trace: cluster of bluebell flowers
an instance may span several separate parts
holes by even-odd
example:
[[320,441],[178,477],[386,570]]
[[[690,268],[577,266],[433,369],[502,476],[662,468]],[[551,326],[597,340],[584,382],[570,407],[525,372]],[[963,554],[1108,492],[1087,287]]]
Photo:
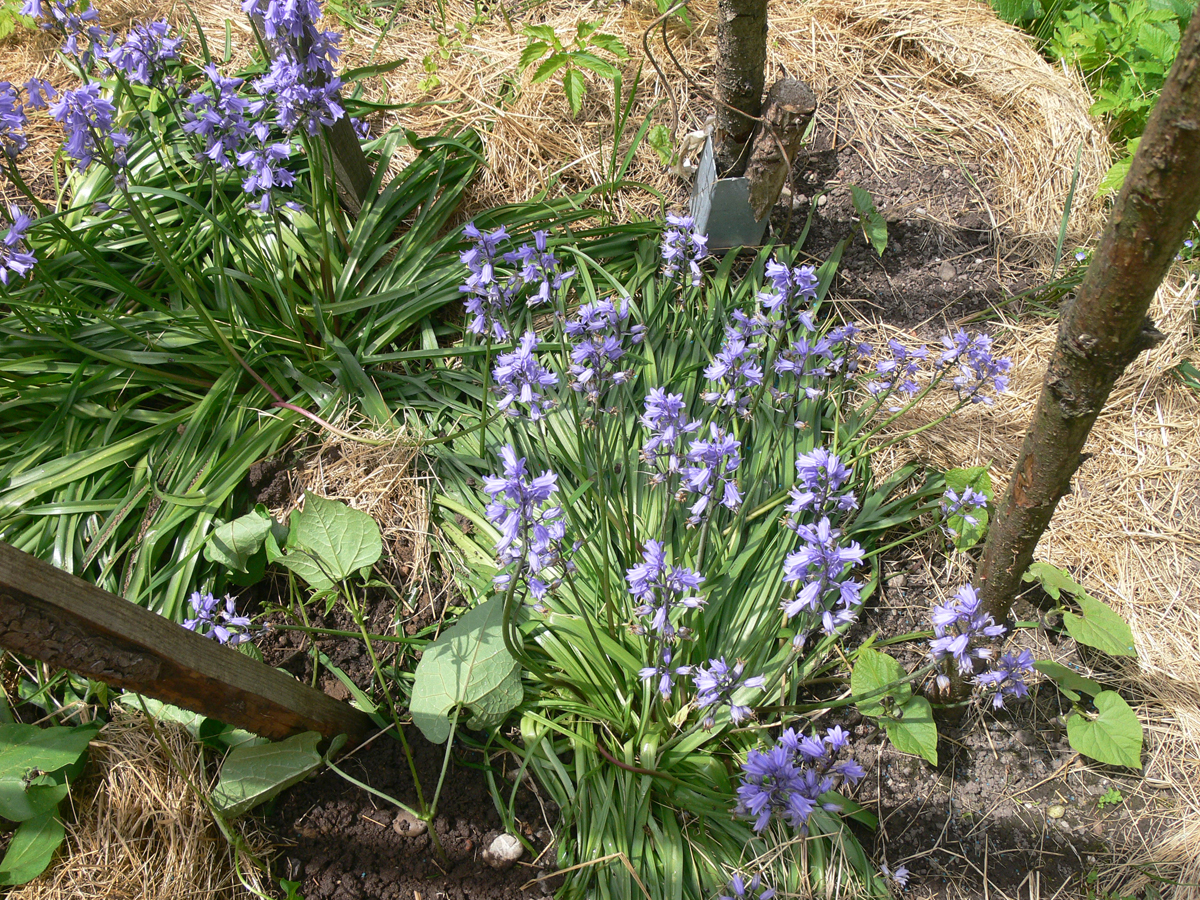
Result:
[[249,618],[236,615],[235,598],[227,594],[222,600],[209,593],[193,592],[188,601],[195,615],[182,623],[183,627],[224,644],[235,645],[251,640],[253,636],[254,627]]

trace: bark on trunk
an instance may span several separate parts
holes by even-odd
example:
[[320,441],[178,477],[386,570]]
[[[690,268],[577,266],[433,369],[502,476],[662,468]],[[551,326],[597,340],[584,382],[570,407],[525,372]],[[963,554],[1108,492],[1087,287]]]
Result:
[[1050,360],[1039,400],[1012,478],[988,537],[976,578],[985,608],[999,621],[1006,618],[1039,539],[1062,496],[1068,492],[1070,479],[1085,458],[1080,451],[1118,376],[1135,357],[1163,339],[1146,315],[1154,293],[1167,271],[1200,205],[1200,15],[1193,17],[1096,252],[1076,299],[1063,311],[1057,343]]
[[719,0],[717,41],[718,57],[716,71],[717,103],[717,164],[721,175],[735,177],[743,174],[748,158],[748,146],[761,110],[765,78],[767,18],[767,0]]
[[794,78],[784,78],[774,84],[768,94],[762,113],[762,120],[755,134],[746,174],[749,181],[749,198],[756,220],[761,221],[776,202],[789,175],[805,131],[816,109],[816,98],[810,86]]

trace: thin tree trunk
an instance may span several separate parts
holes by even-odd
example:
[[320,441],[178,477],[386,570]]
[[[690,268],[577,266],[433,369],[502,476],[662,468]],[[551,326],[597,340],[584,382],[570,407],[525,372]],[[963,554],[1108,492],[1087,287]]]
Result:
[[769,91],[762,112],[762,121],[756,130],[745,174],[749,181],[749,200],[756,220],[761,221],[774,205],[788,179],[805,131],[816,109],[816,98],[808,84],[793,78],[784,78],[776,82]]
[[765,80],[767,17],[767,0],[719,0],[718,11],[716,86],[717,90],[717,162],[721,175],[738,176],[744,171],[749,155],[748,146],[761,110]]
[[986,542],[976,580],[985,607],[998,621],[1006,618],[1042,532],[1048,525],[1058,502],[1069,490],[1070,479],[1085,458],[1081,449],[1117,378],[1137,355],[1158,343],[1163,337],[1147,317],[1150,302],[1182,242],[1200,205],[1200,14],[1190,23],[1099,245],[1075,300],[1063,310],[1057,342],[1048,366],[1039,400],[1012,478]]

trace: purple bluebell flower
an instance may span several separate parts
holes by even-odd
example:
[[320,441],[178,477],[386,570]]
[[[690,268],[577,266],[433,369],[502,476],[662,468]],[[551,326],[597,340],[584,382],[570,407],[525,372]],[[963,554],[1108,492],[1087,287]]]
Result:
[[620,363],[627,353],[626,340],[630,345],[640,343],[644,336],[644,326],[636,325],[631,328],[626,328],[629,317],[629,305],[627,299],[616,305],[610,298],[581,306],[578,311],[576,320],[566,324],[565,332],[576,340],[571,351],[572,364],[570,368],[571,386],[576,392],[586,392],[590,402],[598,402],[601,390],[608,384],[626,384],[632,379],[634,370],[620,367]]
[[[557,475],[549,470],[533,478],[528,477],[525,458],[517,458],[511,445],[500,449],[504,474],[485,476],[484,491],[491,499],[486,509],[486,516],[501,532],[496,547],[496,553],[502,567],[524,561],[522,576],[527,578],[530,592],[539,599],[555,586],[555,582],[548,582],[541,576],[548,568],[568,565],[569,553],[562,548],[565,531],[562,508],[555,506],[547,506],[553,494],[558,491]],[[497,586],[507,587],[512,576],[502,573],[494,579]]]
[[462,231],[475,245],[460,253],[460,260],[468,269],[470,274],[459,290],[468,295],[464,302],[466,311],[472,318],[467,327],[470,333],[499,341],[508,340],[507,315],[518,280],[500,281],[495,269],[498,245],[509,237],[504,226],[490,233],[483,233],[471,222]]
[[28,106],[35,109],[47,109],[49,100],[57,96],[57,92],[47,80],[32,78],[25,82],[24,87],[28,96]]
[[101,154],[106,141],[112,143],[115,148],[122,149],[128,141],[128,135],[121,131],[114,130],[115,106],[106,98],[101,96],[99,84],[92,83],[75,90],[64,91],[50,110],[51,114],[67,131],[67,139],[64,148],[68,156],[74,160],[79,171],[86,169],[97,155]]
[[10,226],[0,244],[0,283],[8,286],[10,276],[23,277],[29,273],[37,262],[36,257],[29,250],[25,242],[25,235],[32,223],[31,218],[21,212],[17,205],[13,204],[9,206]]
[[704,606],[704,598],[694,593],[704,581],[703,576],[683,566],[667,566],[665,548],[661,542],[648,540],[643,551],[643,561],[627,570],[626,578],[630,592],[640,603],[634,610],[635,614],[649,620],[645,625],[639,626],[642,631],[649,631],[657,640],[670,641],[676,637],[677,631],[671,620],[671,613],[676,608],[695,609]]
[[664,264],[663,277],[668,280],[673,279],[685,265],[689,269],[691,286],[696,287],[701,283],[702,277],[699,261],[707,255],[707,235],[696,233],[692,216],[680,216],[669,213],[666,218],[668,227],[664,232],[662,246],[662,257]]
[[776,815],[802,833],[807,833],[806,822],[817,808],[833,812],[841,810],[837,802],[822,800],[823,796],[843,783],[854,786],[866,773],[853,759],[839,759],[839,755],[848,748],[848,736],[839,728],[828,731],[824,737],[805,736],[790,728],[785,730],[774,746],[765,751],[751,750],[743,767],[742,783],[737,790],[738,800],[734,815],[752,819],[754,831],[762,832]]
[[814,526],[799,524],[794,528],[803,541],[801,548],[785,557],[783,579],[785,583],[801,583],[795,598],[781,603],[785,616],[789,619],[803,612],[820,619],[824,633],[831,635],[839,628],[855,620],[861,601],[862,583],[849,577],[849,570],[865,558],[859,543],[853,541],[847,546],[840,546],[841,530],[832,528],[826,516]]
[[[769,286],[758,294],[758,299],[767,313],[777,317],[776,324],[790,326],[804,307],[816,300],[819,283],[814,266],[805,265],[789,267],[779,262],[773,257],[766,265],[766,276]],[[807,330],[813,330],[810,319],[804,324]]]
[[193,592],[188,600],[195,615],[181,624],[184,628],[214,639],[223,644],[236,645],[251,640],[254,627],[248,617],[236,615],[235,598],[227,594],[222,602],[209,593]]
[[271,208],[272,191],[282,188],[290,188],[294,183],[294,173],[283,165],[292,155],[292,144],[288,141],[269,141],[270,131],[266,123],[260,122],[254,125],[251,132],[255,140],[244,142],[237,154],[237,164],[248,173],[242,184],[243,191],[249,195],[260,194],[259,199],[250,205],[264,214]]
[[351,123],[357,137],[363,141],[369,140],[372,136],[371,127],[369,121],[364,117],[351,117]]
[[680,677],[687,677],[691,672],[693,667],[689,666],[672,667],[673,651],[670,645],[666,644],[662,646],[658,656],[658,664],[640,669],[639,678],[644,681],[656,680],[658,692],[664,700],[669,699],[675,686],[675,678]]
[[735,474],[741,462],[740,451],[741,444],[714,422],[710,424],[709,440],[699,439],[692,441],[686,459],[693,465],[685,466],[682,471],[682,486],[684,494],[690,493],[699,495],[689,508],[688,525],[696,526],[711,512],[713,506],[718,503],[735,512],[741,506],[742,498],[735,479]]
[[5,154],[11,159],[20,154],[29,144],[24,131],[27,120],[23,105],[19,98],[18,89],[7,81],[1,81],[0,86],[0,146]]
[[[825,378],[830,374],[831,364],[835,362],[834,343],[828,336],[818,337],[806,334],[792,340],[789,345],[781,347],[774,363],[775,372],[781,375],[803,376],[808,375],[818,378]],[[813,392],[808,392],[809,398],[814,399],[824,392],[819,388],[814,388]]]
[[853,478],[853,471],[835,454],[831,454],[821,446],[807,453],[800,453],[797,458],[796,467],[800,484],[789,491],[792,502],[785,508],[789,516],[785,523],[794,529],[802,513],[811,513],[814,517],[827,516],[835,511],[846,512],[858,508],[856,495],[853,489],[841,490]]
[[[42,0],[26,0],[20,12],[37,20],[40,28],[56,32],[65,38],[62,50],[65,54],[75,57],[82,68],[87,69],[94,58],[103,56],[115,39],[112,35],[98,26],[98,12],[92,7],[80,10],[81,5],[75,0],[55,0],[47,6]],[[88,45],[85,50],[80,47],[80,38],[86,38]]]
[[539,342],[536,333],[528,330],[522,337],[514,351],[498,355],[494,371],[495,390],[501,397],[497,408],[511,416],[518,417],[522,415],[521,407],[526,407],[528,418],[532,421],[538,421],[544,416],[546,403],[540,389],[556,386],[559,378],[540,364],[534,355]]
[[523,243],[517,250],[506,253],[503,258],[511,265],[518,267],[520,277],[525,285],[535,287],[526,301],[529,307],[554,302],[566,279],[576,274],[574,268],[562,272],[557,257],[547,249],[548,232],[540,229],[532,233],[534,244]]
[[322,126],[330,126],[345,114],[340,102],[341,79],[335,76],[316,82],[304,65],[281,55],[274,58],[267,74],[253,82],[254,89],[271,103],[276,115],[276,124],[288,135],[301,126],[310,135],[315,135]]
[[1003,655],[993,666],[976,677],[976,683],[985,690],[993,689],[992,704],[995,709],[1003,708],[1006,696],[1022,699],[1028,696],[1029,692],[1026,680],[1034,671],[1034,658],[1030,650],[1026,649],[1017,654],[1009,653]]
[[701,724],[706,730],[714,727],[716,711],[722,706],[728,706],[732,723],[736,725],[753,715],[751,708],[734,702],[734,695],[742,690],[759,689],[765,685],[764,676],[743,677],[745,663],[739,659],[733,666],[728,665],[723,657],[718,659],[710,659],[708,667],[700,666],[694,667],[691,674],[697,693],[695,698],[698,709],[707,711]]
[[775,895],[774,889],[762,885],[762,873],[757,873],[747,882],[740,873],[734,873],[727,888],[728,893],[719,895],[718,900],[771,900]]
[[928,358],[927,348],[923,345],[915,349],[909,349],[895,339],[890,339],[887,344],[891,354],[891,359],[879,359],[875,368],[878,380],[868,383],[867,390],[874,394],[893,389],[910,396],[921,391],[916,379],[920,371],[921,363]]
[[651,434],[642,448],[641,458],[656,468],[650,480],[651,484],[661,484],[668,476],[682,472],[683,445],[687,438],[701,427],[702,423],[698,420],[689,420],[686,415],[686,404],[681,394],[669,394],[661,388],[652,388],[644,400],[645,412],[640,419],[641,423]]
[[240,147],[251,133],[252,123],[247,116],[250,104],[238,92],[244,79],[223,77],[215,65],[208,65],[203,69],[212,84],[212,92],[192,92],[186,99],[183,128],[186,132],[198,135],[205,140],[205,148],[201,153],[201,157],[215,163],[222,169],[230,169],[234,164]]
[[888,881],[892,882],[902,890],[906,888],[910,875],[909,870],[904,866],[899,866],[893,871],[885,864],[881,864],[880,869],[882,876]]
[[961,496],[951,488],[947,488],[939,503],[942,512],[943,530],[950,537],[956,537],[957,533],[948,525],[952,519],[959,518],[969,526],[978,526],[979,520],[973,513],[986,508],[988,500],[985,495],[974,490],[969,486],[965,486]]
[[183,39],[170,37],[171,27],[166,20],[145,24],[138,24],[131,29],[122,43],[113,45],[105,54],[107,61],[116,69],[124,73],[129,80],[142,85],[150,85],[164,73],[167,62],[180,59],[178,52]]
[[994,655],[991,647],[972,646],[979,638],[997,638],[1007,632],[1005,626],[996,624],[992,616],[982,610],[982,602],[973,586],[968,584],[960,588],[953,599],[934,608],[931,613],[935,636],[930,643],[930,655],[938,666],[937,684],[944,690],[950,686],[950,678],[942,669],[946,660],[952,659],[961,675],[971,675],[974,670],[974,659],[989,660]]
[[715,383],[715,389],[700,394],[705,402],[715,406],[729,408],[741,415],[747,415],[753,398],[753,389],[763,384],[763,372],[759,355],[761,343],[748,339],[739,327],[727,327],[723,345],[704,371],[705,379]]
[[953,385],[960,398],[974,403],[993,404],[993,399],[982,391],[989,385],[997,394],[1006,391],[1011,363],[1010,358],[996,358],[991,351],[992,343],[991,338],[984,334],[969,335],[962,331],[952,336],[947,335],[942,338],[942,343],[947,349],[942,354],[937,368],[956,366],[960,374],[953,379]]

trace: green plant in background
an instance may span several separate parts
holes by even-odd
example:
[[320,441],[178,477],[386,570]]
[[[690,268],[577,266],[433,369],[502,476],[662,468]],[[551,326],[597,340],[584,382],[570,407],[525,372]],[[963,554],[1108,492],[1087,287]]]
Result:
[[1102,809],[1110,805],[1118,805],[1123,802],[1124,796],[1119,789],[1113,786],[1097,799],[1097,808]]
[[580,113],[587,86],[584,71],[590,71],[610,81],[618,77],[619,71],[614,65],[598,55],[597,51],[608,53],[620,62],[629,58],[623,43],[614,35],[599,32],[600,22],[579,22],[570,45],[565,45],[550,25],[530,25],[523,30],[530,41],[521,54],[518,66],[522,72],[539,60],[543,60],[536,68],[531,83],[540,84],[560,72],[563,89],[574,116]]
[[0,817],[19,824],[0,863],[0,884],[8,886],[25,884],[43,872],[66,835],[59,814],[59,805],[67,796],[71,783],[82,773],[89,743],[100,730],[97,724],[43,727],[14,723],[0,724]]

